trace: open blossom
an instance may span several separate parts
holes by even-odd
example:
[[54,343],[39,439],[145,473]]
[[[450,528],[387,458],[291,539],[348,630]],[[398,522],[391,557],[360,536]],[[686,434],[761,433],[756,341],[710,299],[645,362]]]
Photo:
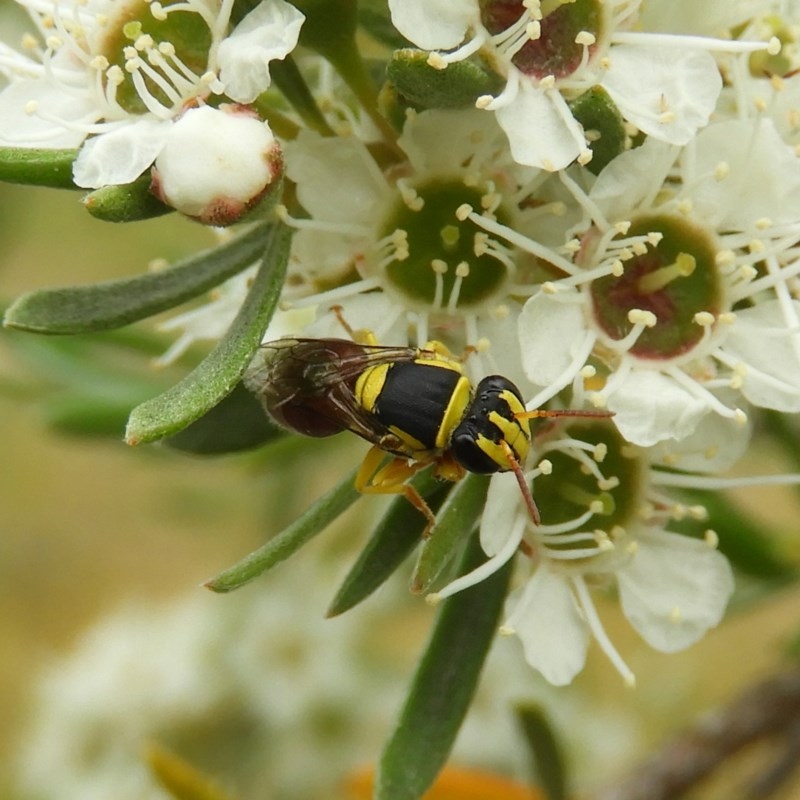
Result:
[[703,520],[703,508],[689,508],[671,499],[660,484],[692,487],[698,479],[690,472],[660,472],[659,465],[706,472],[727,467],[746,449],[750,432],[723,420],[668,448],[639,449],[627,445],[607,420],[584,421],[558,424],[534,439],[536,467],[525,473],[534,490],[549,501],[542,511],[542,525],[533,526],[513,475],[493,476],[480,530],[481,545],[490,558],[473,572],[455,580],[432,598],[440,599],[480,581],[522,549],[531,556],[529,574],[508,599],[502,632],[519,636],[528,662],[555,685],[568,684],[583,667],[590,638],[594,637],[626,681],[632,685],[635,677],[606,634],[591,598],[591,588],[615,582],[624,614],[635,629],[655,650],[672,653],[690,646],[720,622],[733,588],[733,576],[726,558],[716,550],[716,535],[709,531],[703,541],[668,531],[670,522],[688,515]]
[[546,285],[527,302],[519,319],[523,361],[529,378],[544,387],[532,402],[535,407],[569,384],[582,369],[599,370],[606,378],[593,400],[615,412],[615,422],[627,440],[646,446],[668,438],[678,439],[691,433],[708,412],[740,420],[743,414],[731,401],[738,393],[755,405],[783,411],[800,411],[800,304],[792,295],[791,285],[800,268],[795,245],[800,232],[800,163],[769,120],[750,122],[731,120],[708,126],[685,151],[651,139],[642,146],[620,156],[602,172],[586,195],[572,184],[591,217],[590,226],[576,235],[576,265],[567,276]]
[[[542,210],[524,203],[535,170],[518,165],[508,156],[504,135],[492,118],[477,111],[432,110],[409,115],[398,143],[406,158],[383,168],[359,138],[325,138],[307,131],[285,146],[287,177],[296,183],[298,198],[309,218],[286,217],[295,229],[290,265],[291,280],[284,293],[284,303],[291,306],[317,305],[323,318],[330,305],[339,304],[352,327],[370,327],[381,342],[397,343],[409,340],[445,339],[455,352],[466,346],[479,348],[478,361],[485,353],[492,370],[526,381],[515,352],[514,319],[520,308],[515,288],[526,280],[533,256],[517,252],[505,233],[525,229]],[[331,316],[310,330],[316,335],[342,335],[341,325]]]
[[75,184],[88,188],[128,183],[144,172],[157,158],[170,138],[171,128],[187,108],[199,105],[211,96],[249,104],[270,85],[269,60],[283,58],[295,47],[304,16],[285,0],[263,0],[230,32],[231,0],[192,0],[188,3],[152,2],[133,6],[102,0],[24,3],[37,27],[41,41],[30,35],[23,41],[30,57],[4,47],[0,54],[0,69],[11,81],[0,94],[0,143],[7,146],[46,148],[83,146],[74,167]]
[[738,43],[633,32],[641,0],[618,0],[604,4],[597,0],[557,3],[545,13],[539,1],[493,0],[484,4],[474,0],[389,0],[393,23],[404,36],[423,49],[441,51],[432,53],[428,63],[439,69],[479,52],[507,82],[500,95],[480,97],[477,106],[494,112],[508,137],[512,155],[519,163],[556,171],[576,160],[585,164],[592,158],[590,141],[567,102],[594,86],[601,86],[617,106],[623,117],[649,136],[677,145],[684,145],[708,122],[723,84],[711,50],[743,51],[779,47],[778,43]]

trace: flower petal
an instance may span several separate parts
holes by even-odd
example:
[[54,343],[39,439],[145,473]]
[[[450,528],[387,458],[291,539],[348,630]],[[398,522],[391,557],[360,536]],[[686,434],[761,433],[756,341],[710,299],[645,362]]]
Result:
[[662,652],[675,652],[690,646],[720,622],[734,587],[732,571],[726,558],[706,542],[663,531],[649,531],[638,536],[638,548],[630,561],[617,572],[622,608],[627,618],[649,645]]
[[173,122],[148,119],[142,119],[87,140],[73,166],[73,177],[77,185],[86,188],[97,188],[109,185],[119,185],[132,182],[151,166],[163,147]]
[[577,124],[573,119],[571,127],[556,105],[559,99],[521,79],[514,99],[496,108],[496,118],[508,137],[512,156],[517,163],[553,171],[562,169],[576,159],[583,149],[576,138]]
[[355,138],[325,138],[313,132],[302,131],[295,141],[285,143],[286,175],[297,184],[298,199],[314,219],[347,224],[355,223],[366,228],[372,224],[381,212],[388,193],[388,186],[363,143]]
[[[578,303],[565,302],[557,296],[540,292],[526,302],[519,317],[518,326],[520,349],[523,367],[528,378],[537,386],[547,386],[563,376],[564,371],[568,369],[586,334],[586,328],[581,307]],[[578,363],[576,370],[583,366]]]
[[567,580],[541,565],[519,595],[511,595],[507,606],[513,608],[509,618],[509,625],[521,640],[527,662],[544,676],[551,684],[559,686],[569,684],[583,667],[585,662],[589,637],[587,628],[579,612]]
[[232,99],[241,103],[249,103],[270,86],[269,61],[284,58],[295,48],[305,16],[292,5],[282,0],[262,0],[237,26],[230,35],[221,42],[217,53],[221,79],[225,86],[225,93]]
[[741,361],[746,367],[741,392],[754,405],[784,412],[800,412],[800,336],[797,332],[800,315],[800,302],[795,300],[785,306],[777,300],[763,300],[756,305],[737,312],[736,322],[731,328],[723,345],[726,354]]
[[519,541],[521,537],[518,521],[522,511],[520,490],[515,477],[511,472],[493,474],[490,482],[480,528],[480,540],[482,548],[489,557],[494,556],[503,549],[510,536],[514,535]]
[[675,380],[654,370],[640,369],[631,372],[610,396],[607,403],[608,409],[615,413],[614,421],[620,432],[628,441],[641,446],[650,446],[666,439],[680,439],[692,433],[700,421],[710,410],[709,404],[680,386]]
[[[800,163],[793,149],[786,144],[769,118],[756,121],[728,120],[709,126],[697,136],[692,169],[693,174],[699,176],[692,185],[692,201],[694,212],[718,228],[749,230],[757,219],[768,218],[774,224],[793,224],[800,216]],[[723,162],[729,166],[725,177],[717,176],[716,167]]]
[[[30,79],[11,83],[0,92],[0,145],[16,147],[49,148],[71,148],[79,146],[87,134],[80,126],[70,127],[72,123],[82,123],[86,126],[100,118],[100,112],[89,97],[83,97],[74,92],[62,91],[60,87],[45,79]],[[35,113],[26,113],[31,103],[46,111],[47,118],[40,117]],[[57,120],[63,120],[66,124],[61,126]]]
[[667,46],[618,44],[610,51],[610,65],[602,83],[626,119],[633,123],[642,131],[656,138],[678,145],[688,144],[699,128],[707,124],[722,87],[722,82],[716,62],[710,53],[699,48],[687,49]]
[[393,24],[400,33],[419,47],[426,50],[444,50],[454,48],[463,41],[470,25],[479,23],[479,9],[477,0],[388,0]]

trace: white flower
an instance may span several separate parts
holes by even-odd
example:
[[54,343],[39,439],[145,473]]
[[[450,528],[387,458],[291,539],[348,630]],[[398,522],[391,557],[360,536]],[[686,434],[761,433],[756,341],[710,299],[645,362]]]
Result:
[[[0,54],[0,68],[11,82],[0,94],[0,144],[18,147],[76,147],[90,137],[74,166],[75,184],[88,188],[131,182],[152,164],[169,138],[171,126],[189,106],[201,104],[211,94],[227,97],[246,104],[270,85],[268,61],[284,57],[295,47],[304,16],[284,0],[263,0],[235,29],[238,46],[226,45],[232,0],[191,0],[186,3],[150,3],[130,9],[106,0],[30,3],[25,4],[43,39],[42,47],[30,36],[25,42],[39,57],[25,57],[4,46]],[[186,32],[197,25],[206,28],[207,51],[198,57],[198,32]],[[187,15],[198,17],[188,25]]]
[[520,315],[519,329],[522,358],[529,380],[545,388],[530,401],[535,408],[572,382],[586,364],[600,364],[609,372],[593,401],[616,412],[615,423],[628,440],[644,446],[688,435],[709,412],[741,420],[742,412],[721,399],[720,391],[732,389],[756,405],[783,411],[800,411],[800,304],[791,296],[791,282],[800,269],[795,246],[800,228],[800,164],[769,122],[728,121],[710,125],[685,152],[653,140],[618,157],[602,172],[586,196],[570,183],[595,222],[583,232],[576,259],[582,266],[531,297]]
[[[290,264],[292,279],[284,294],[285,304],[318,306],[322,317],[314,335],[343,335],[340,323],[325,313],[332,304],[343,305],[345,318],[354,328],[371,327],[379,340],[398,344],[411,338],[421,344],[432,338],[443,338],[456,352],[468,345],[480,349],[470,368],[485,357],[492,370],[524,381],[513,337],[513,321],[520,304],[510,296],[526,257],[515,259],[504,232],[525,227],[529,216],[539,212],[520,208],[534,171],[515,164],[508,156],[505,139],[494,119],[477,111],[435,111],[410,115],[398,143],[407,159],[382,168],[362,141],[354,137],[335,139],[304,131],[285,147],[286,175],[296,183],[297,197],[310,219],[286,218],[296,228]],[[495,235],[499,219],[507,223]]]
[[704,480],[688,473],[665,473],[653,468],[658,463],[713,467],[720,463],[709,457],[703,466],[697,448],[711,454],[714,442],[730,455],[746,447],[748,433],[727,422],[726,427],[679,443],[687,458],[682,460],[676,448],[668,456],[659,450],[634,450],[615,434],[607,423],[577,422],[559,426],[534,441],[539,467],[526,473],[535,490],[542,480],[553,481],[544,488],[549,503],[542,511],[543,524],[533,527],[513,474],[503,473],[492,478],[481,524],[481,544],[490,559],[472,573],[455,580],[432,598],[443,598],[486,577],[521,548],[531,555],[531,576],[509,596],[503,632],[520,637],[527,662],[555,685],[568,684],[583,667],[590,637],[594,637],[628,684],[633,684],[634,676],[607,636],[591,599],[590,586],[616,581],[624,615],[647,643],[661,652],[672,652],[689,647],[720,622],[734,585],[729,562],[716,550],[716,536],[710,531],[704,541],[667,531],[670,520],[687,515],[703,519],[704,509],[684,507],[665,496],[660,484],[690,487]]
[[[457,50],[430,55],[429,64],[442,69],[479,51],[508,82],[499,96],[478,98],[478,107],[494,111],[507,135],[513,156],[520,163],[553,171],[562,169],[577,158],[582,164],[591,160],[591,148],[579,123],[573,117],[566,100],[594,86],[603,86],[625,117],[647,135],[674,144],[685,145],[709,119],[723,84],[711,50],[741,52],[768,47],[759,43],[737,43],[632,32],[640,0],[619,0],[606,4],[585,2],[571,10],[570,4],[559,5],[544,16],[539,1],[519,4],[519,18],[512,18],[509,4],[471,0],[389,0],[393,23],[409,40],[426,50]],[[578,20],[585,21],[589,30],[580,30]]]

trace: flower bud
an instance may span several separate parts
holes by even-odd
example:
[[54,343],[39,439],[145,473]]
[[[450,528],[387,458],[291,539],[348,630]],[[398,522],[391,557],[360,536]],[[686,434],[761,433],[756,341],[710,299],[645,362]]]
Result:
[[243,106],[228,105],[217,109],[206,106],[189,110],[172,126],[166,142],[154,165],[152,191],[160,200],[186,215],[208,225],[227,226],[237,222],[262,199],[272,186],[277,186],[283,171],[283,161],[280,146],[267,125]]

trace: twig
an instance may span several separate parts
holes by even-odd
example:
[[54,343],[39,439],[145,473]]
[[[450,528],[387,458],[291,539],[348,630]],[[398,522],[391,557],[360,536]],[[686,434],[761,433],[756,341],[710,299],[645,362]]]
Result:
[[760,790],[759,798],[765,797],[764,790],[773,791],[788,778],[798,765],[797,755],[800,736],[798,721],[800,717],[800,669],[796,668],[768,679],[744,692],[730,706],[703,716],[694,727],[684,732],[615,785],[593,794],[589,800],[675,800],[711,773],[742,748],[755,741],[780,736],[787,737],[784,755],[753,786],[753,791]]

